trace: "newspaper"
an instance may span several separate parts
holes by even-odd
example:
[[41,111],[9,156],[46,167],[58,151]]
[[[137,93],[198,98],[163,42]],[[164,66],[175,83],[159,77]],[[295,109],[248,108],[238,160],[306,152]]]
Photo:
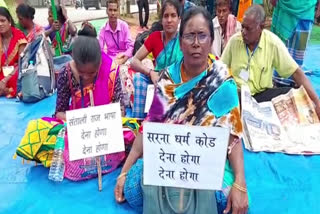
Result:
[[280,121],[282,125],[286,127],[294,126],[308,125],[316,123],[319,123],[319,120],[314,109],[313,103],[309,97],[303,86],[298,89],[291,89],[287,94],[276,97],[271,101],[274,106]]
[[311,154],[320,153],[320,125],[319,120],[315,112],[314,107],[304,88],[294,89],[290,90],[287,94],[278,96],[269,102],[257,103],[256,101],[251,95],[248,87],[244,86],[241,91],[242,113],[242,118],[244,126],[244,140],[246,149],[253,151],[281,152],[291,154]]

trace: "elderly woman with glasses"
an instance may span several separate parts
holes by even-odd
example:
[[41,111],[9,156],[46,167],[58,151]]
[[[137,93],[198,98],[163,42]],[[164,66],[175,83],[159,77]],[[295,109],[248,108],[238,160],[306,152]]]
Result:
[[[232,173],[233,179],[229,180],[226,185],[224,191],[227,198],[227,206],[224,211],[227,213],[232,209],[232,213],[246,213],[248,206],[248,198],[244,173],[243,156],[241,141],[242,126],[240,117],[239,106],[239,101],[235,82],[228,71],[225,65],[209,54],[213,40],[213,25],[209,13],[203,8],[195,7],[185,13],[182,20],[179,35],[181,48],[184,58],[180,60],[170,66],[160,74],[160,78],[156,85],[156,92],[149,113],[146,120],[150,122],[178,124],[197,126],[214,126],[225,127],[230,130],[229,147],[225,174]],[[140,166],[140,173],[142,178],[142,166],[143,146],[142,134],[143,130],[142,128],[136,139],[116,184],[115,193],[116,201],[121,202],[127,200],[130,205],[137,202],[130,189],[140,187],[131,183],[137,180],[138,169]],[[215,213],[214,209],[209,213]]]

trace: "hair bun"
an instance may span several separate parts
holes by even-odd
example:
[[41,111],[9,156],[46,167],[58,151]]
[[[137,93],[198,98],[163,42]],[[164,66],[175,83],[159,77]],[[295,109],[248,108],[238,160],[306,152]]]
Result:
[[82,28],[82,30],[81,28],[78,32],[78,36],[83,36],[92,37],[96,38],[97,37],[97,33],[95,28],[92,25],[84,24]]

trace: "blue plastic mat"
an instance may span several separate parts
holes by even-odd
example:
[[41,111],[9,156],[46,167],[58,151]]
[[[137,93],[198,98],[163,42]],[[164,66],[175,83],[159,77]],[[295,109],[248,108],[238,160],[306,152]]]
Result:
[[[48,180],[48,169],[30,164],[22,165],[20,157],[13,161],[12,157],[23,135],[29,120],[40,118],[44,116],[51,116],[55,108],[55,95],[36,104],[29,104],[18,103],[13,100],[8,100],[4,98],[0,98],[0,174],[0,213],[28,214],[49,213],[55,214],[66,213],[84,214],[93,213],[113,214],[136,213],[126,204],[119,205],[115,201],[113,195],[114,186],[120,169],[103,177],[103,192],[98,192],[97,179],[81,182],[72,182],[65,180],[59,184],[55,184]],[[262,152],[256,153],[245,151],[244,153],[247,184],[252,198],[250,213],[256,214],[275,213],[307,213],[318,214],[320,209],[318,198],[320,194],[320,156],[301,156],[267,153]],[[309,76],[319,95],[320,95],[320,46],[309,46],[306,58],[306,69],[313,71]]]
[[13,100],[8,100],[4,98],[0,98],[0,107],[1,111],[0,122],[0,199],[0,213],[12,213],[16,214],[23,213],[27,214],[48,213],[58,214],[63,213],[72,213],[81,214],[96,213],[111,214],[134,213],[127,204],[122,205],[118,205],[113,198],[113,193],[115,182],[120,170],[117,170],[107,176],[103,176],[103,191],[99,193],[98,188],[97,179],[81,182],[71,182],[65,179],[62,183],[56,184],[48,180],[48,169],[41,166],[36,166],[33,164],[22,164],[22,159],[18,157],[16,160],[11,159],[25,131],[28,121],[46,116],[50,116],[54,113],[56,96],[52,96],[36,104],[25,104],[16,102]]
[[[318,198],[320,194],[320,188],[319,184],[320,178],[320,155],[311,156],[293,155],[288,155],[277,153],[264,153],[266,152],[253,153],[246,150],[244,153],[246,178],[252,201],[252,205],[249,209],[250,213],[259,214],[271,214],[275,213],[280,214],[300,214],[305,213],[320,214],[320,204]],[[320,45],[313,45],[308,47],[304,63],[305,67],[304,70],[309,71],[307,74],[319,97],[320,95]]]

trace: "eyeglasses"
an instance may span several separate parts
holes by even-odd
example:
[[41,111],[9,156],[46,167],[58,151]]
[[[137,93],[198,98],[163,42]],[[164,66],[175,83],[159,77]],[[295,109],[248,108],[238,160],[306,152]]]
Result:
[[208,35],[204,33],[190,33],[188,34],[184,34],[182,37],[183,41],[184,39],[188,44],[192,44],[195,43],[196,39],[196,36],[198,41],[201,44],[203,44],[207,42],[209,38],[209,35]]

